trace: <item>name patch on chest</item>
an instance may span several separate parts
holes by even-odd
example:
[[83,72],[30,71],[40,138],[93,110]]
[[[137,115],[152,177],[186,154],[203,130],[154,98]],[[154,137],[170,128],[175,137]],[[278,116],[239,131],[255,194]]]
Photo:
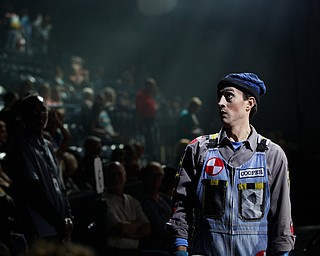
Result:
[[239,176],[240,180],[242,178],[249,178],[260,177],[264,177],[264,169],[262,168],[259,168],[255,169],[250,169],[240,170],[239,172]]

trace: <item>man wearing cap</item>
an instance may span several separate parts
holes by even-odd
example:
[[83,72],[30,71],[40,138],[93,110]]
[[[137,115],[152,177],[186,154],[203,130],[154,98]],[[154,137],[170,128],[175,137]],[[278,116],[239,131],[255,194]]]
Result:
[[267,92],[264,82],[256,75],[252,73],[234,73],[226,76],[218,82],[218,104],[222,127],[219,133],[200,136],[196,138],[188,144],[180,161],[175,190],[172,199],[173,212],[167,226],[174,236],[174,255],[178,256],[191,255],[221,255],[236,256],[288,255],[294,247],[295,238],[293,234],[287,157],[281,147],[268,139],[260,135],[250,123],[250,119],[256,112],[261,96]]

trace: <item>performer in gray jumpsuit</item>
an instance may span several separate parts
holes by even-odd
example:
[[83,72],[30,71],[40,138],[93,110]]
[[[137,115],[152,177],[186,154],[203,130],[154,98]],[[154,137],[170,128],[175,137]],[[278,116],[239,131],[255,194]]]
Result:
[[218,82],[218,104],[220,116],[223,125],[219,133],[197,137],[187,145],[180,163],[176,181],[176,186],[172,200],[173,212],[171,218],[166,227],[173,232],[175,255],[221,255],[236,256],[288,255],[294,247],[295,238],[292,226],[289,175],[287,158],[283,150],[279,145],[260,135],[250,123],[251,117],[256,113],[260,98],[266,91],[265,83],[252,73],[228,74]]

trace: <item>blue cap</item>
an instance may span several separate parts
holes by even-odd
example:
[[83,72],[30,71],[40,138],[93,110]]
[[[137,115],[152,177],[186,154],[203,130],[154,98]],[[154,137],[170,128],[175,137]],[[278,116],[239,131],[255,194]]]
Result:
[[266,92],[266,87],[264,83],[256,74],[252,73],[231,73],[226,76],[220,80],[217,86],[219,91],[225,87],[229,86],[233,86],[239,89],[239,90],[247,92],[253,96],[259,104],[260,97],[264,95]]

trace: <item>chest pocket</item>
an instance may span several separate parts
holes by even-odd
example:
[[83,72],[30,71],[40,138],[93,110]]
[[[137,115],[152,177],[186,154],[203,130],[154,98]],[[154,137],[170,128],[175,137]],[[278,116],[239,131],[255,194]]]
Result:
[[239,212],[240,218],[244,219],[245,220],[258,220],[262,218],[264,214],[265,198],[266,183],[259,182],[257,183],[246,183],[238,184],[239,198]]
[[226,194],[227,190],[228,182],[224,180],[223,180],[202,179],[203,191],[203,195],[202,199],[203,209],[203,215],[208,218],[220,218],[224,215],[225,211],[226,199]]

